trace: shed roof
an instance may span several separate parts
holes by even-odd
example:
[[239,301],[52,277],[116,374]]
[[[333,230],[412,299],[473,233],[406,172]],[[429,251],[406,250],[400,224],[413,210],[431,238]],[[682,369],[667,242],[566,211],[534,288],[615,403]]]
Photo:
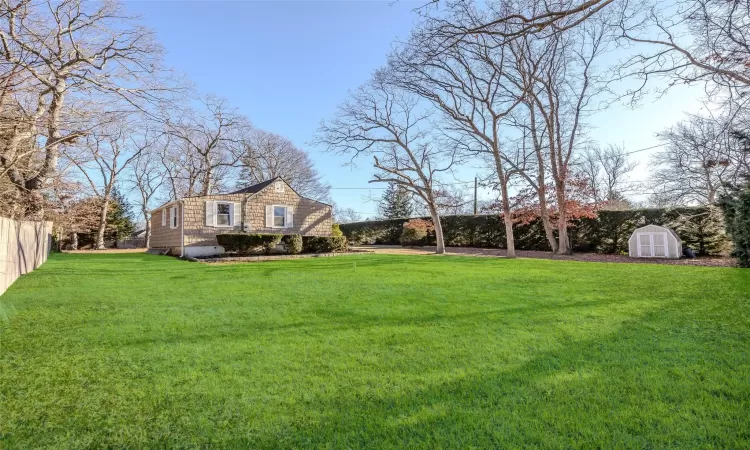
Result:
[[641,227],[636,228],[634,231],[635,232],[641,231],[642,230],[647,229],[651,227],[655,227],[660,228],[666,231],[667,230],[669,230],[669,228],[660,225],[652,224],[648,224]]
[[633,239],[639,231],[651,229],[656,228],[660,229],[667,232],[677,240],[677,242],[682,243],[682,241],[673,229],[659,225],[653,224],[649,224],[635,229],[631,235],[630,239]]

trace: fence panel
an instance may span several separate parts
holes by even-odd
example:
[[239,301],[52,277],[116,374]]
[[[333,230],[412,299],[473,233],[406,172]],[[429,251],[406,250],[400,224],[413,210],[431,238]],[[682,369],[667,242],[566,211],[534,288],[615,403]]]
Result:
[[51,248],[52,232],[52,222],[18,221],[0,216],[0,294],[4,293],[7,288],[20,276],[34,270],[47,260]]

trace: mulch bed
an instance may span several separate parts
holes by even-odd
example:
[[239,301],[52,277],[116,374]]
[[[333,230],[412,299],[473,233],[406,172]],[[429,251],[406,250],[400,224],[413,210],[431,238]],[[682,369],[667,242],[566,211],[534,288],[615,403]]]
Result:
[[[680,265],[726,267],[736,267],[737,263],[736,258],[724,257],[700,257],[692,259],[631,258],[625,255],[586,253],[578,253],[571,255],[557,255],[550,252],[538,251],[528,251],[516,250],[516,257],[557,260],[568,260],[590,262],[627,263]],[[472,256],[505,257],[507,252],[503,249],[493,249],[458,247],[446,247],[446,253]],[[435,251],[435,247],[418,247],[412,249],[394,246],[362,246],[361,249],[371,249],[378,253],[386,253],[390,250],[399,254],[408,254],[410,249],[415,253],[424,254]]]

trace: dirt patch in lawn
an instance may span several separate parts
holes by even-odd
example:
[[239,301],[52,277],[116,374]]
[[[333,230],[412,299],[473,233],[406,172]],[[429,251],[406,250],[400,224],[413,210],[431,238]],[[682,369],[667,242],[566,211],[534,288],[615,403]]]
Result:
[[[727,257],[701,257],[693,259],[632,258],[622,255],[587,253],[578,253],[571,255],[557,255],[550,252],[538,251],[524,251],[516,250],[517,257],[524,258],[594,262],[658,264],[704,266],[733,267],[737,265],[736,259]],[[396,246],[372,246],[368,245],[352,247],[356,249],[369,250],[375,253],[386,254],[411,255],[430,255],[435,253],[435,247],[413,247],[407,248]],[[491,257],[505,257],[507,252],[503,249],[493,249],[458,247],[446,247],[446,254]]]

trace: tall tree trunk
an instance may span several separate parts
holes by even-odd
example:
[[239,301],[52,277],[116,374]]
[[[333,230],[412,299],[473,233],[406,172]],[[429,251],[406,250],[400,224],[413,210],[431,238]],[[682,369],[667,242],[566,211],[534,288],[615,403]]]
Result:
[[206,168],[204,174],[202,178],[201,196],[206,196],[210,194],[211,190],[212,174],[213,170],[210,166],[210,162],[207,156],[204,162]]
[[151,224],[149,216],[149,214],[146,208],[144,208],[143,211],[144,216],[145,220],[145,246],[146,248],[150,248],[151,230]]
[[78,250],[78,244],[79,246],[78,238],[78,234],[77,232],[73,232],[70,237],[71,239],[71,245],[70,243],[71,250]]
[[514,241],[513,225],[511,213],[510,204],[508,197],[508,192],[507,185],[504,181],[501,183],[502,201],[502,206],[506,235],[506,245],[507,249],[506,256],[509,258],[514,258],[516,257]]
[[23,217],[20,218],[23,220],[42,221],[44,217],[44,198],[39,189],[35,187],[22,192],[21,197],[23,203],[22,210]]
[[110,201],[108,197],[103,200],[102,207],[100,213],[99,223],[97,231],[97,235],[95,245],[95,249],[100,250],[105,249],[105,244],[104,239],[108,209]]
[[540,211],[540,218],[542,222],[546,237],[553,253],[558,252],[558,244],[556,239],[554,233],[548,210],[546,195],[546,189],[543,183],[544,182],[543,177],[540,181],[538,192]]
[[531,134],[532,138],[538,165],[537,186],[537,190],[540,209],[540,218],[542,222],[546,237],[553,253],[558,252],[558,244],[554,234],[553,227],[549,215],[547,200],[546,177],[545,170],[544,155],[540,139],[538,138],[536,124],[535,106],[531,103],[527,103],[530,113],[530,118]]
[[436,254],[445,254],[445,247],[442,226],[439,214],[434,206],[430,205],[429,207],[430,213],[433,223],[435,229],[436,243]]
[[502,164],[502,160],[498,148],[493,149],[493,154],[495,161],[498,178],[501,188],[502,206],[506,235],[506,244],[507,250],[506,254],[508,258],[515,258],[515,251],[513,227],[508,193],[507,182]]
[[558,239],[559,245],[557,253],[560,254],[571,254],[572,252],[570,245],[568,234],[567,213],[564,182],[558,182],[556,185],[558,208]]

